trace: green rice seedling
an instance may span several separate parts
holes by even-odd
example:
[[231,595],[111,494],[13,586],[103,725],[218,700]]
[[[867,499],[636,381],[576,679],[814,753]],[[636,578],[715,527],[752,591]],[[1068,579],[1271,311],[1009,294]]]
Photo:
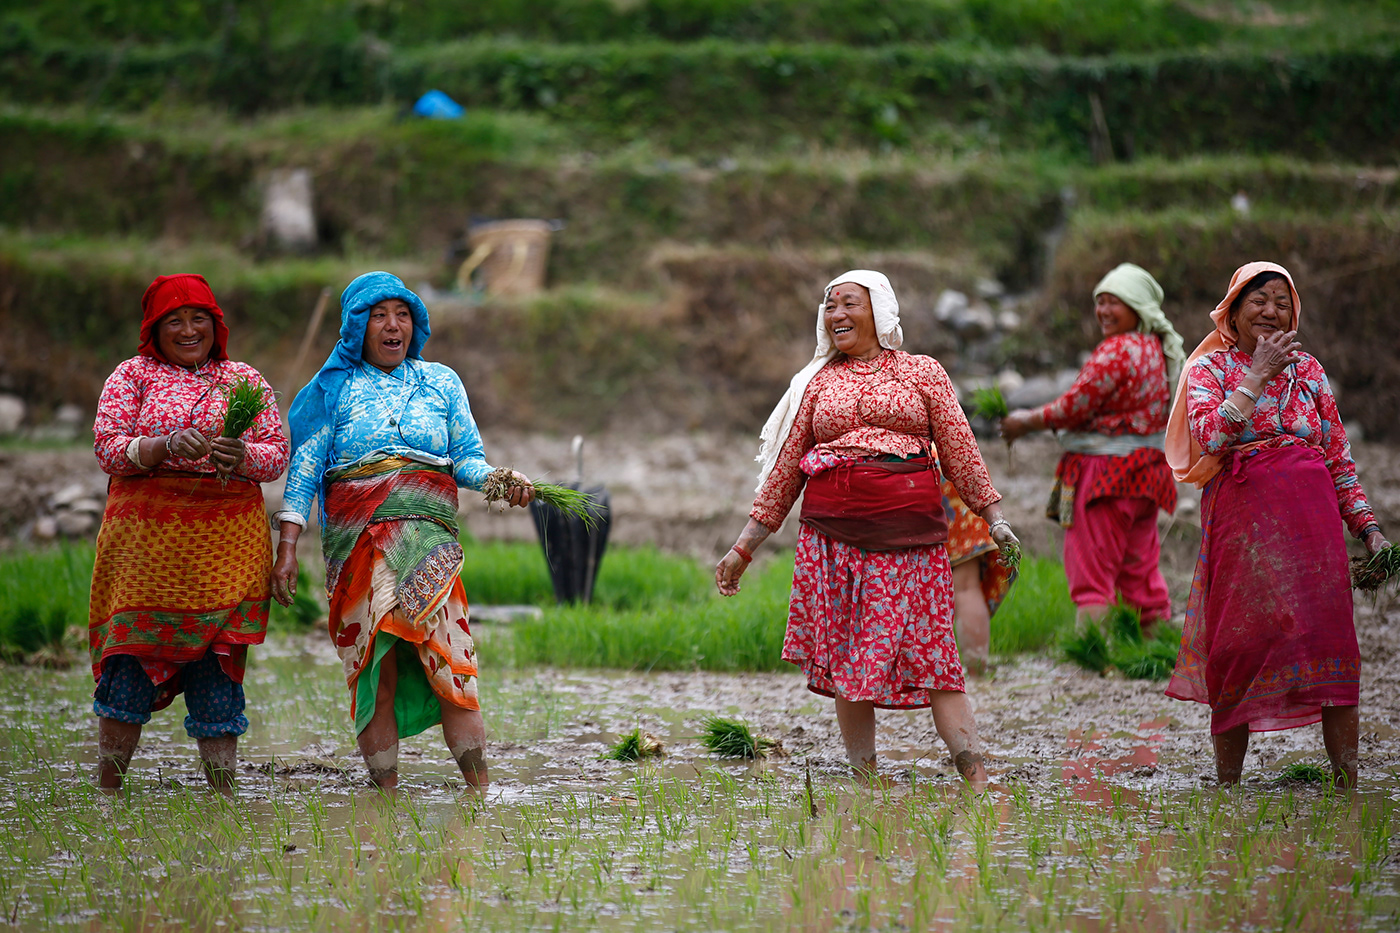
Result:
[[1177,646],[1156,639],[1139,642],[1134,645],[1116,648],[1112,655],[1112,664],[1129,679],[1162,680],[1169,678],[1174,671],[1177,654]]
[[1000,550],[998,554],[998,559],[1012,571],[1019,573],[1023,555],[1021,547],[1014,543]]
[[570,518],[577,518],[590,528],[595,527],[599,520],[599,513],[594,507],[594,499],[590,494],[567,486],[539,481],[528,483],[520,481],[509,468],[501,467],[492,471],[486,478],[482,491],[487,502],[495,502],[507,499],[512,491],[527,485],[533,486],[536,500],[559,511]]
[[1400,547],[1391,544],[1372,555],[1352,558],[1350,563],[1352,587],[1369,594],[1375,594],[1400,573]]
[[1058,561],[1026,556],[1020,565],[1016,583],[1011,589],[1004,604],[998,610],[991,624],[991,647],[993,655],[1004,656],[1045,649],[1057,643],[1061,633],[1073,625],[1076,609],[1070,598],[1062,564]]
[[989,421],[997,421],[1009,414],[1009,408],[999,387],[994,385],[975,390],[972,394],[971,401],[974,415],[981,417]]
[[86,627],[88,603],[95,551],[89,544],[66,544],[55,548],[0,556],[0,659],[15,662],[28,659],[51,666],[65,664],[70,654],[65,645],[65,634],[73,626]]
[[756,759],[765,757],[777,744],[774,740],[754,734],[745,723],[712,715],[704,721],[704,730],[700,737],[701,744],[711,752],[722,757]]
[[1328,781],[1331,777],[1330,772],[1315,763],[1298,761],[1291,763],[1282,769],[1278,780],[1303,783],[1320,783]]
[[631,762],[651,757],[660,757],[664,755],[664,747],[661,741],[649,733],[638,727],[621,736],[616,744],[607,752],[602,755],[602,759]]
[[1069,635],[1062,643],[1063,653],[1069,660],[1088,670],[1101,674],[1107,670],[1111,663],[1109,644],[1100,628],[1094,622],[1088,621],[1081,633]]
[[1127,604],[1120,602],[1109,608],[1103,620],[1105,632],[1110,642],[1125,645],[1139,644],[1143,641],[1140,612]]
[[254,423],[259,416],[272,406],[264,396],[261,386],[245,377],[240,377],[230,386],[222,387],[227,401],[227,408],[220,436],[228,438],[237,438],[242,436]]

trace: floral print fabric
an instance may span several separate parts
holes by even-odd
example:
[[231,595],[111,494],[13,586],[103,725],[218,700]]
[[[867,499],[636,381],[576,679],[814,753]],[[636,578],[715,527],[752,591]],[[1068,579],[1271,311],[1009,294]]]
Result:
[[410,359],[399,365],[391,374],[364,363],[354,372],[341,393],[334,424],[323,426],[294,452],[280,519],[305,525],[320,477],[328,468],[349,465],[373,453],[395,454],[432,463],[450,464],[457,485],[479,490],[492,468],[485,459],[480,434],[470,410],[466,392],[456,372],[441,364]]
[[1154,334],[1130,332],[1106,338],[1095,349],[1067,393],[1040,409],[1047,428],[1113,435],[1149,435],[1165,430],[1172,397],[1167,382],[1166,362],[1160,339]]
[[1190,433],[1205,454],[1218,456],[1249,445],[1271,448],[1300,444],[1320,449],[1335,489],[1341,516],[1352,534],[1360,538],[1362,529],[1376,520],[1360,482],[1333,394],[1321,364],[1309,354],[1265,385],[1247,423],[1232,422],[1219,409],[1248,374],[1253,358],[1235,346],[1202,356],[1189,368],[1187,399]]
[[869,362],[841,356],[821,369],[807,386],[792,429],[774,467],[757,494],[750,515],[773,531],[779,529],[806,482],[801,462],[809,451],[855,459],[887,455],[908,457],[930,448],[970,508],[978,512],[1001,499],[993,486],[951,382],[941,365],[930,357],[886,350]]
[[260,387],[271,407],[258,417],[245,436],[246,458],[235,473],[257,482],[269,482],[281,475],[288,465],[289,449],[272,389],[254,367],[227,360],[210,361],[193,370],[140,355],[120,363],[104,383],[94,424],[95,452],[102,470],[114,476],[173,472],[216,473],[214,463],[207,457],[195,461],[169,456],[153,470],[143,470],[127,457],[127,447],[136,436],[157,437],[193,427],[211,439],[221,433],[227,408],[226,392],[242,376]]

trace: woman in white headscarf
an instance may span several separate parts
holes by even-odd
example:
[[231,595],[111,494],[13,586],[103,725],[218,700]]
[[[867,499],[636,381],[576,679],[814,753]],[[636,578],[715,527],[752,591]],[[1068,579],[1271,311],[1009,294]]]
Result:
[[986,786],[986,775],[954,637],[952,571],[946,551],[947,526],[942,505],[939,463],[968,505],[985,519],[999,548],[1017,543],[946,372],[934,359],[898,351],[903,339],[894,292],[884,274],[859,269],[835,278],[827,287],[817,315],[815,357],[794,379],[763,430],[760,482],[747,526],[715,569],[719,592],[732,597],[759,544],[779,528],[805,486],[791,602],[783,658],[804,668],[811,691],[835,699],[838,721],[852,766],[865,777],[876,775],[875,708],[932,708],[935,725],[961,775],[976,787]]

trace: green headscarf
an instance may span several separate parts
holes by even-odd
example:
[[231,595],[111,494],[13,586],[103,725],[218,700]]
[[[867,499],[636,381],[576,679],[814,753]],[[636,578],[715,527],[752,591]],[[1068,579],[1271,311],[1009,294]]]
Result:
[[1134,310],[1139,318],[1138,332],[1160,334],[1168,368],[1169,383],[1174,385],[1185,361],[1184,340],[1175,330],[1161,309],[1164,291],[1154,277],[1143,268],[1133,263],[1122,263],[1109,272],[1095,287],[1093,294],[1096,299],[1102,292],[1114,295]]

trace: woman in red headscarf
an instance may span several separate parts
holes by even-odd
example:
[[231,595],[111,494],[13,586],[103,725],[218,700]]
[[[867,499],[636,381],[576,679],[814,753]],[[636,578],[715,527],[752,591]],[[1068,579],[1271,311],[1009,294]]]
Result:
[[[217,788],[230,786],[238,736],[247,730],[242,683],[247,647],[264,640],[270,595],[270,534],[259,483],[275,479],[287,468],[289,450],[271,388],[254,368],[228,358],[228,331],[213,293],[202,275],[159,276],[144,293],[139,355],[121,363],[103,386],[94,427],[96,456],[110,478],[108,499],[98,540],[90,603],[90,650],[96,686],[93,712],[99,717],[99,786],[119,789],[144,723],[183,691],[187,704],[186,730],[196,739],[207,779]],[[242,378],[259,387],[269,407],[241,437],[221,437],[229,391]]]
[[1302,305],[1288,270],[1274,263],[1252,262],[1236,270],[1226,295],[1211,314],[1215,328],[1192,354],[1182,375],[1168,425],[1165,453],[1178,481],[1202,486],[1202,539],[1176,668],[1166,694],[1210,704],[1218,780],[1227,785],[1240,780],[1250,732],[1281,730],[1320,722],[1336,783],[1353,787],[1357,779],[1359,659],[1343,525],[1373,553],[1387,544],[1359,482],[1343,425],[1323,367],[1298,341]]

